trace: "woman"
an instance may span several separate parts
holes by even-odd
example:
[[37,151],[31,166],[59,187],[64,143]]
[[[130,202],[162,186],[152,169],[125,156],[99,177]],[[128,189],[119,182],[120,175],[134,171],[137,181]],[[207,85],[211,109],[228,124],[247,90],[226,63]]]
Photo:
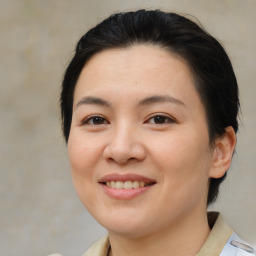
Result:
[[121,13],[113,15],[86,33],[78,42],[75,54],[66,71],[62,85],[61,104],[63,131],[67,144],[74,185],[81,201],[94,218],[108,230],[108,236],[93,245],[85,255],[95,256],[154,255],[253,255],[253,248],[245,244],[225,223],[219,213],[207,213],[207,206],[216,200],[220,183],[223,181],[229,168],[236,143],[236,133],[238,129],[237,117],[239,110],[238,87],[231,63],[223,48],[214,38],[193,22],[175,13],[139,10],[135,12]]

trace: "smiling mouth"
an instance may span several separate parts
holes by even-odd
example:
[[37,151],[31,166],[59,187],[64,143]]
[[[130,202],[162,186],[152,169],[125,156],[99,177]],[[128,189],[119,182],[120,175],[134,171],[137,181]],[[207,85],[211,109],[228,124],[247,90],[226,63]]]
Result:
[[105,175],[105,176],[98,180],[98,182],[102,187],[104,192],[113,199],[118,200],[131,200],[145,193],[151,189],[157,182],[144,176],[139,175],[130,173],[124,174],[113,173],[111,174]]
[[156,183],[154,182],[136,181],[137,180],[133,181],[129,180],[131,181],[111,181],[103,182],[104,185],[110,188],[117,189],[135,189],[142,188],[153,185]]

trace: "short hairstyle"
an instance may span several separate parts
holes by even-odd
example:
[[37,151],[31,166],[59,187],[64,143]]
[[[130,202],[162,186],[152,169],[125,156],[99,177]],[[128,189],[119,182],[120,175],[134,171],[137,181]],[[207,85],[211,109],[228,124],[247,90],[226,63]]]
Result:
[[[67,143],[68,141],[72,118],[74,90],[80,74],[84,66],[91,57],[97,53],[108,49],[119,48],[126,48],[138,44],[156,45],[170,52],[179,56],[185,60],[193,76],[195,87],[205,108],[209,135],[209,139],[210,143],[214,143],[215,138],[224,134],[226,127],[231,126],[236,133],[238,129],[238,114],[240,106],[238,95],[238,87],[235,75],[229,58],[222,46],[217,40],[196,23],[185,17],[175,13],[164,12],[159,10],[138,10],[138,11],[113,14],[91,29],[86,34],[81,37],[76,46],[75,53],[65,72],[63,81],[60,101],[63,133]],[[207,205],[212,204],[216,199],[218,195],[220,183],[225,179],[226,173],[223,177],[216,179],[213,178],[209,180],[209,188]]]

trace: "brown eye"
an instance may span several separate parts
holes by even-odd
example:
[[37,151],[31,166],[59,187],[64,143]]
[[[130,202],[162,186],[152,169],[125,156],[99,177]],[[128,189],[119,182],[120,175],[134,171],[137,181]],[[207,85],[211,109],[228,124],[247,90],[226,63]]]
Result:
[[87,118],[84,122],[84,124],[91,125],[96,125],[107,124],[108,122],[106,119],[100,116],[94,116]]
[[155,116],[150,118],[148,122],[152,124],[163,124],[170,123],[174,122],[171,118],[166,116],[161,115],[157,115]]

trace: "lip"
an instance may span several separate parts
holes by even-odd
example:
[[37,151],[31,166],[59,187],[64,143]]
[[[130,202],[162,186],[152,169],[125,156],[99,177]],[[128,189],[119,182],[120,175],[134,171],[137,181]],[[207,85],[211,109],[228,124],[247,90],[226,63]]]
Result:
[[[131,174],[109,174],[105,176],[104,176],[98,181],[100,185],[103,189],[105,193],[109,196],[114,199],[121,200],[130,200],[143,194],[152,188],[156,183],[156,181],[140,175],[129,173]],[[117,189],[109,187],[104,184],[108,181],[123,181],[121,182],[130,181],[143,181],[147,183],[151,183],[153,184],[143,187],[136,188],[130,189]]]
[[156,181],[152,179],[147,178],[147,177],[135,174],[130,173],[126,174],[118,174],[112,173],[114,174],[110,174],[106,175],[99,179],[98,183],[104,183],[108,181],[123,181],[121,182],[130,181],[142,181],[146,182],[155,183]]

